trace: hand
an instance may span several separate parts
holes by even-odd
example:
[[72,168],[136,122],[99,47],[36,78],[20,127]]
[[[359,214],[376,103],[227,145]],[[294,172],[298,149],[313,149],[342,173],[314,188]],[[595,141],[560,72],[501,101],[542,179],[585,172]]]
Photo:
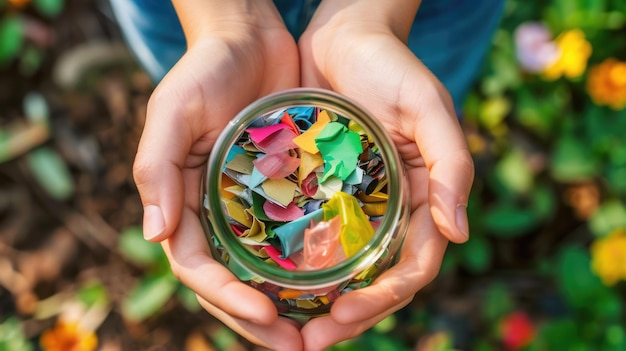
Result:
[[175,275],[185,284],[197,293],[201,305],[210,313],[254,343],[275,349],[302,350],[302,342],[297,323],[278,316],[276,309],[266,296],[241,282],[223,266],[212,259],[198,216],[200,200],[200,183],[207,159],[217,137],[227,123],[242,109],[256,99],[272,92],[299,86],[299,73],[297,48],[293,39],[284,26],[271,1],[250,1],[245,8],[238,8],[239,1],[221,2],[184,0],[175,4],[188,41],[188,51],[158,86],[149,101],[146,122],[134,165],[134,176],[144,207],[144,234],[149,241],[161,241]]
[[299,42],[303,86],[320,87],[333,90],[354,100],[363,106],[381,121],[398,149],[409,177],[411,206],[409,230],[397,264],[381,276],[369,287],[351,292],[339,298],[332,307],[330,315],[312,320],[301,329],[306,350],[320,350],[335,343],[358,335],[392,313],[408,304],[417,292],[437,275],[448,240],[462,242],[468,239],[468,228],[465,208],[473,179],[473,163],[456,117],[450,96],[442,85],[403,43],[413,20],[407,8],[408,1],[402,0],[403,6],[392,2],[346,1],[336,0],[332,2],[323,2]]

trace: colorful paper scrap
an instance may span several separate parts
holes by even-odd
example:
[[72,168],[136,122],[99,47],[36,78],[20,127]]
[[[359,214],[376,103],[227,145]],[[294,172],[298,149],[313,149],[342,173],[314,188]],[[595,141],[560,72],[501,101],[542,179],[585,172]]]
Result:
[[[287,270],[320,270],[334,266],[351,257],[368,245],[385,213],[388,199],[385,166],[376,142],[355,121],[314,106],[296,106],[273,111],[254,120],[230,148],[223,169],[221,196],[224,210],[233,232],[241,244],[259,258],[259,264],[269,264]],[[277,299],[289,300],[289,304],[306,309],[330,303],[339,296],[339,287],[312,292],[284,289],[253,279],[255,286]],[[222,256],[227,262],[230,256],[226,252]]]

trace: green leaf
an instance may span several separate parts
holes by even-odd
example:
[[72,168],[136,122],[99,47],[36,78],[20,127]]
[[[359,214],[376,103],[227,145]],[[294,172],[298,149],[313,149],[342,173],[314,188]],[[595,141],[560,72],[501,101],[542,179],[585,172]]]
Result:
[[357,340],[359,340],[358,336],[357,338],[345,340],[338,343],[328,348],[328,351],[362,351],[362,348],[358,345],[357,344]]
[[501,198],[484,210],[483,213],[482,223],[486,231],[495,236],[508,237],[520,236],[529,232],[543,222],[551,218],[557,205],[554,191],[546,185],[539,184],[522,197],[521,193],[516,199],[500,194]]
[[589,227],[591,231],[595,236],[602,237],[608,234],[618,228],[626,227],[626,207],[620,202],[616,200],[608,201],[602,204],[589,220]]
[[9,317],[0,324],[0,351],[32,351],[34,346],[29,343],[24,334],[20,320],[14,317]]
[[147,277],[140,281],[132,290],[127,297],[122,302],[122,314],[128,320],[134,322],[140,322],[158,313],[173,295],[177,288],[179,283],[174,276],[170,274],[154,276]]
[[626,128],[626,116],[618,112],[605,107],[601,107],[591,103],[583,112],[582,116],[581,127],[584,131],[585,140],[588,140],[586,148],[599,155],[608,155],[610,160],[614,163],[621,164],[625,163],[626,156],[624,151],[623,132]]
[[[580,334],[575,321],[570,319],[563,319],[561,320],[549,320],[541,325],[537,336],[529,349],[532,351],[549,350],[589,350],[585,347],[584,342],[580,337]],[[583,348],[579,348],[582,344]]]
[[529,129],[537,135],[543,137],[552,137],[555,124],[559,115],[563,114],[563,111],[567,109],[567,102],[569,102],[571,93],[566,89],[562,89],[559,87],[550,88],[549,90],[544,87],[531,86],[530,84],[520,86],[516,93],[516,100],[514,118],[522,125]]
[[33,4],[37,9],[39,11],[44,15],[50,18],[57,17],[61,12],[63,8],[64,2],[63,0],[33,0]]
[[124,256],[131,261],[137,264],[147,266],[157,264],[162,258],[164,254],[160,245],[159,244],[150,242],[144,239],[142,229],[141,227],[128,227],[121,232],[119,237],[118,246]]
[[211,340],[218,350],[227,350],[232,349],[238,340],[237,335],[230,329],[224,326],[220,326],[218,329],[210,334]]
[[606,171],[606,178],[612,190],[618,193],[622,194],[626,194],[626,165],[610,165]]
[[479,351],[495,351],[497,350],[494,346],[490,345],[487,341],[483,340],[477,340],[475,344],[473,345],[472,350]]
[[19,64],[19,70],[22,76],[27,77],[31,76],[38,71],[42,64],[44,59],[44,52],[40,49],[32,45],[27,45],[21,54],[21,58]]
[[540,217],[531,209],[519,207],[512,203],[508,202],[496,204],[487,209],[483,222],[486,230],[491,234],[495,236],[506,237],[516,237],[527,233],[539,223]]
[[451,246],[446,251],[444,255],[440,269],[440,275],[444,275],[457,267],[459,263],[459,254],[458,250],[461,249],[456,246]]
[[484,273],[489,268],[492,258],[492,248],[486,239],[480,235],[472,234],[467,242],[460,246],[463,263],[463,267],[476,274]]
[[618,293],[603,284],[599,277],[594,274],[591,269],[591,259],[587,249],[571,245],[563,248],[557,258],[556,271],[559,289],[570,307],[575,310],[593,320],[621,320],[623,312],[623,303],[622,299]]
[[397,325],[397,320],[395,315],[391,314],[376,324],[373,328],[376,332],[384,334],[389,332],[393,330]]
[[557,204],[556,196],[554,192],[550,187],[543,185],[537,185],[533,190],[531,194],[531,199],[533,211],[542,219],[548,218],[552,216],[556,210]]
[[44,146],[33,150],[26,155],[27,162],[30,167],[33,176],[47,193],[57,200],[65,200],[71,197],[74,193],[74,184],[70,172],[62,158],[58,155],[56,151],[48,147]]
[[87,306],[102,305],[107,304],[109,300],[108,291],[106,287],[98,280],[93,280],[81,286],[77,293],[77,298]]
[[514,51],[515,47],[510,33],[503,29],[498,29],[493,36],[493,48],[489,54],[487,65],[490,70],[487,76],[483,79],[481,87],[482,92],[489,97],[500,96],[504,94],[507,90],[515,88],[520,84],[520,73]]
[[598,163],[587,147],[571,135],[565,134],[558,140],[553,152],[550,167],[552,176],[558,181],[565,182],[576,182],[590,179],[596,175],[598,167]]
[[185,286],[181,284],[176,294],[178,300],[188,311],[193,312],[201,311],[202,307],[200,305],[194,292]]
[[480,119],[482,123],[485,127],[490,129],[500,125],[511,110],[511,104],[509,100],[501,96],[490,98],[483,102],[480,109]]
[[[375,333],[371,332],[367,332],[362,334],[362,338],[359,339],[360,350],[367,351],[391,350],[398,351],[403,351],[408,350],[407,346],[402,343],[401,339],[397,338],[391,338]],[[448,349],[437,348],[436,351],[448,351]]]
[[557,261],[557,275],[560,289],[570,306],[577,309],[585,309],[594,304],[599,297],[607,297],[606,288],[597,276],[592,273],[590,266],[590,260],[589,253],[584,249],[574,246],[567,246],[562,249]]
[[609,320],[619,320],[622,318],[622,314],[624,303],[620,297],[612,290],[602,288],[599,292],[597,297],[589,304],[588,309],[591,310],[592,314],[598,318]]
[[610,326],[606,328],[606,332],[605,336],[606,340],[606,344],[608,344],[607,350],[626,350],[626,331],[624,327],[617,324]]
[[23,27],[22,20],[16,16],[8,16],[0,21],[0,65],[5,64],[17,56],[23,44]]
[[492,324],[497,322],[505,315],[506,315],[512,311],[514,306],[510,293],[505,284],[499,283],[495,283],[489,286],[483,299],[482,310],[482,314],[485,319]]
[[472,125],[476,125],[478,122],[477,118],[479,117],[482,104],[482,101],[478,94],[474,92],[470,92],[466,98],[463,107],[464,122],[468,122],[472,124]]
[[523,151],[515,149],[502,157],[495,167],[493,174],[495,179],[499,185],[503,187],[507,190],[516,194],[523,194],[529,192],[533,185],[534,181],[534,176],[529,164]]

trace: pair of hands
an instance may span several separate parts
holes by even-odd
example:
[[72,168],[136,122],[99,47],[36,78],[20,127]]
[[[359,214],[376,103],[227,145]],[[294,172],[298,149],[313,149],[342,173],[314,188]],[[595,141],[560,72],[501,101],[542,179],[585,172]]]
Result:
[[[134,166],[134,176],[144,207],[144,232],[147,240],[161,242],[175,275],[196,293],[201,304],[208,312],[254,343],[276,350],[321,350],[342,340],[354,337],[409,303],[417,292],[437,275],[448,241],[461,242],[467,241],[468,229],[465,207],[473,179],[473,165],[449,95],[443,86],[403,43],[416,9],[376,18],[370,4],[337,0],[322,3],[297,45],[270,1],[249,2],[245,11],[238,10],[217,18],[208,25],[194,24],[194,15],[177,6],[188,42],[188,50],[155,90],[148,105],[147,118]],[[302,326],[290,319],[278,316],[276,308],[266,296],[241,282],[212,257],[199,221],[200,183],[208,155],[224,126],[243,108],[253,101],[270,93],[299,86],[326,88],[347,96],[363,106],[381,121],[399,150],[409,177],[411,206],[409,229],[397,264],[378,278],[371,286],[345,294],[334,303],[330,315],[314,319]]]

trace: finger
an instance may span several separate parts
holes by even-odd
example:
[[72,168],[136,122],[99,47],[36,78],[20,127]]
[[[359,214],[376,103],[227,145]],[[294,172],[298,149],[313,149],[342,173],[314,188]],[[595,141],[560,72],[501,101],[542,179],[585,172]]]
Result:
[[190,208],[184,208],[180,224],[175,233],[162,243],[163,248],[169,260],[173,273],[187,286],[201,297],[233,317],[250,321],[262,325],[268,325],[275,322],[277,315],[277,311],[270,299],[260,292],[242,283],[224,266],[212,258],[208,244],[196,214]]
[[200,305],[207,311],[221,321],[228,327],[254,344],[273,350],[299,351],[303,349],[303,345],[302,338],[299,331],[300,326],[298,322],[288,318],[280,317],[270,324],[266,325],[260,325],[245,319],[236,318],[201,298],[199,298]]
[[323,350],[330,346],[355,337],[361,334],[368,329],[372,327],[394,312],[398,310],[410,302],[410,298],[395,308],[373,316],[367,319],[347,324],[343,324],[338,322],[330,316],[325,316],[312,319],[302,328],[301,333],[305,348],[308,351]]
[[408,129],[413,131],[413,135],[426,165],[430,171],[429,184],[429,201],[433,218],[439,229],[449,240],[458,243],[466,241],[469,235],[469,229],[466,211],[467,203],[474,177],[474,169],[473,162],[466,143],[463,132],[458,121],[450,96],[446,90],[426,68],[422,66],[425,76],[414,81],[421,82],[428,78],[433,83],[429,88],[425,84],[421,89],[422,91],[418,97],[402,94],[400,103],[401,113]]
[[140,141],[133,167],[133,175],[144,209],[143,226],[144,236],[147,240],[156,241],[163,240],[173,232],[180,218],[184,198],[182,168],[192,143],[192,136],[186,126],[181,120],[173,118],[179,114],[159,108],[164,104],[159,101],[159,94],[153,94],[147,112],[146,123]]
[[438,273],[448,241],[438,232],[427,206],[422,206],[412,214],[409,225],[410,231],[407,235],[403,244],[398,263],[380,276],[368,287],[352,291],[340,297],[334,304],[331,310],[331,316],[338,324],[349,324],[368,319],[379,314],[389,313],[399,308],[403,303],[407,303],[413,298],[414,294],[432,281]]

